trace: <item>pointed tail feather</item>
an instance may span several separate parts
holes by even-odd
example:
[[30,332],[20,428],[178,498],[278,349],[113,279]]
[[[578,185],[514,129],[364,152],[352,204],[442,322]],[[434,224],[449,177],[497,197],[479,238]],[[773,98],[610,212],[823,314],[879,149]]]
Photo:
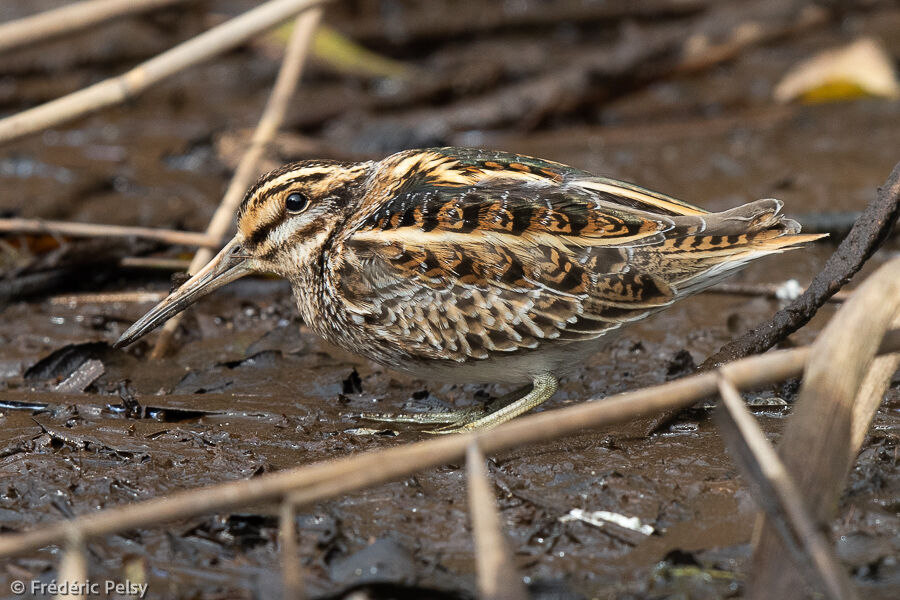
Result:
[[[805,244],[827,236],[827,234],[800,234],[800,225],[795,220],[784,217],[780,212],[784,203],[775,199],[763,199],[722,212],[703,215],[703,227],[696,229],[683,240],[676,246],[684,252],[683,257],[695,268],[682,270],[670,283],[680,296],[696,293],[726,278],[753,260],[764,256],[798,248]],[[700,217],[684,217],[680,219],[697,219]],[[676,223],[684,227],[687,223]]]

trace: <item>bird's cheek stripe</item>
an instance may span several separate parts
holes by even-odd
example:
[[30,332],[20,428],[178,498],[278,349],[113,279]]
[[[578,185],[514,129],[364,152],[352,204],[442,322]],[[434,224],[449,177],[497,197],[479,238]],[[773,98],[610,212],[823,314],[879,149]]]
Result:
[[248,236],[245,232],[245,244],[248,249],[255,249],[267,239],[270,233],[276,226],[280,224],[281,220],[276,220],[257,227],[253,227]]

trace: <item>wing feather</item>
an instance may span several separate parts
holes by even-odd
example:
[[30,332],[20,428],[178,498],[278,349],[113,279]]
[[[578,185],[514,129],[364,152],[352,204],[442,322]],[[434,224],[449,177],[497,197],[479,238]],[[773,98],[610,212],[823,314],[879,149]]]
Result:
[[600,177],[561,164],[519,155],[466,149],[442,148],[398,153],[380,162],[357,214],[346,223],[331,254],[330,284],[356,325],[366,330],[365,340],[382,340],[394,355],[404,353],[411,358],[465,361],[594,339],[623,324],[641,318],[707,286],[756,257],[796,246],[815,237],[796,235],[800,227],[779,213],[781,204],[774,200],[762,200],[715,215],[679,200],[626,183]]
[[[436,152],[402,155],[383,166],[383,176],[391,179],[378,186],[337,253],[345,258],[335,282],[351,313],[382,336],[404,336],[417,356],[431,355],[462,360],[533,349],[548,341],[570,342],[591,339],[672,301],[672,291],[662,279],[636,269],[631,259],[635,248],[660,245],[676,223],[669,214],[652,213],[634,199],[643,197],[631,187],[618,203],[608,182],[602,190],[583,185],[589,174],[552,163],[515,155],[457,156]],[[392,183],[399,176],[404,185]]]

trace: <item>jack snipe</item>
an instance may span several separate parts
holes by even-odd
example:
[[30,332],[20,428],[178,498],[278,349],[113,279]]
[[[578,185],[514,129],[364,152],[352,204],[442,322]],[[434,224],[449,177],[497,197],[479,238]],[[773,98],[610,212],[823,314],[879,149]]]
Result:
[[518,155],[462,148],[403,151],[376,162],[305,161],[284,166],[263,176],[247,193],[239,212],[237,234],[208,265],[128,329],[116,344],[128,344],[216,288],[252,272],[269,271],[289,279],[303,320],[317,333],[334,344],[388,366],[428,379],[532,385],[498,401],[486,409],[380,418],[445,424],[442,433],[495,426],[539,405],[557,390],[557,378],[600,348],[607,333],[653,313],[724,278],[756,258],[789,249],[822,236],[799,234],[799,224],[778,214],[783,204],[773,199],[760,200],[719,213],[710,213],[674,198],[557,163]]

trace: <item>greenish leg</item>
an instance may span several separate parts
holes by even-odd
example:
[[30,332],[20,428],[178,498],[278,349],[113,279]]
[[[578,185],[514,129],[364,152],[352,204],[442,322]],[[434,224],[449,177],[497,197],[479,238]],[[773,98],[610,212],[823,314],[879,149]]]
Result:
[[504,407],[524,397],[529,391],[529,386],[524,386],[489,402],[486,406],[457,410],[414,413],[361,413],[359,417],[369,420],[382,422],[407,423],[429,425],[443,424],[450,425],[476,420]]
[[481,415],[474,418],[463,418],[438,429],[428,432],[436,434],[446,434],[491,429],[520,415],[538,406],[551,397],[558,390],[558,378],[548,373],[534,377],[532,389],[528,393],[519,399],[509,402],[498,408],[486,411]]

